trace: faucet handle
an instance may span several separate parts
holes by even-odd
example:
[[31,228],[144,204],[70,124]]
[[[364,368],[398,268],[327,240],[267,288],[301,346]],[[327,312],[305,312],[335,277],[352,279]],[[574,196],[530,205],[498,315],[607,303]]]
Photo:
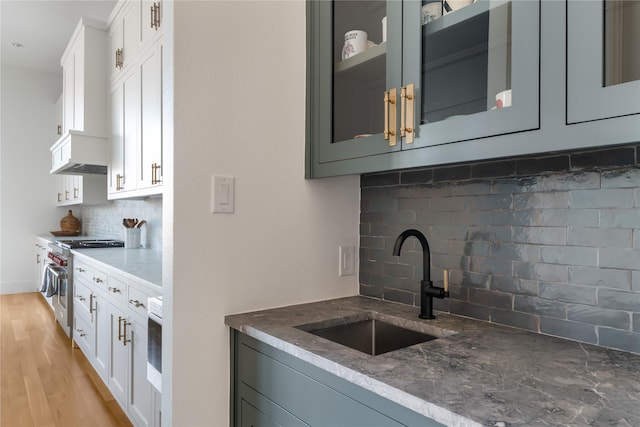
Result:
[[444,271],[443,269],[443,277],[444,285],[443,287],[445,292],[448,292],[449,284],[449,271],[445,269]]

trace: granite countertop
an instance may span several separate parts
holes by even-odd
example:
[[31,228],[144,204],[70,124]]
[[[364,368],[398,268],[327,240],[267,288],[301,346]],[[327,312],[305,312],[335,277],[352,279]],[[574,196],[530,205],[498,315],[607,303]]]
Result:
[[143,280],[154,286],[162,288],[162,251],[149,249],[105,248],[98,249],[73,249],[71,252],[76,255],[88,257],[95,262],[104,264],[108,267],[114,268],[134,279]]
[[[640,426],[640,355],[595,346],[528,332],[441,313],[433,320],[419,320],[417,308],[364,297],[350,297],[243,314],[226,316],[225,324],[281,350],[448,426],[580,426],[593,425]],[[370,356],[295,328],[300,325],[328,322],[333,319],[356,316],[374,312],[374,317],[441,337],[432,341],[377,356]]]

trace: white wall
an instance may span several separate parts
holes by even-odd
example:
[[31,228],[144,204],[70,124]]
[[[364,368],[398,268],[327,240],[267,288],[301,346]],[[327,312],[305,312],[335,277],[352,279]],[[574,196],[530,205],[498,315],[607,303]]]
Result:
[[[305,2],[295,1],[175,1],[175,81],[173,205],[173,262],[172,361],[169,373],[173,385],[171,407],[163,412],[174,426],[228,426],[229,396],[229,334],[223,319],[226,314],[358,294],[357,276],[337,277],[339,244],[358,245],[359,177],[349,177],[312,181],[304,181],[305,113]],[[212,173],[233,175],[236,179],[236,213],[230,214],[210,214],[210,182]]]
[[64,216],[65,209],[55,208],[55,180],[49,175],[50,163],[49,148],[56,139],[56,121],[54,104],[62,91],[60,74],[41,72],[3,64],[1,68],[0,143],[0,294],[27,292],[33,292],[35,276],[33,234],[47,234],[49,230],[59,230],[59,220]]

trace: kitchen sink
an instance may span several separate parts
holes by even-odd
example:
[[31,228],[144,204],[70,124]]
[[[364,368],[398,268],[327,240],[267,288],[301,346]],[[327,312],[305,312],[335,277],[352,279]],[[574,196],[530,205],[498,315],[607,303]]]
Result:
[[439,337],[405,328],[376,318],[356,319],[342,319],[343,323],[324,326],[328,322],[317,324],[297,326],[299,329],[370,355],[378,355],[408,347],[417,344],[437,339]]

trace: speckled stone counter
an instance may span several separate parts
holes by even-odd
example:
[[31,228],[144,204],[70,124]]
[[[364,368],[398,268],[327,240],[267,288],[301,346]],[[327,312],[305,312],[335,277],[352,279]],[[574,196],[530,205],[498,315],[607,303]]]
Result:
[[[419,320],[417,308],[363,297],[352,297],[277,309],[227,316],[226,325],[448,426],[640,426],[640,355],[607,349],[440,313],[435,320]],[[440,337],[432,341],[377,356],[371,356],[305,332],[294,326],[319,323],[329,325],[336,319],[362,317],[373,312],[374,317]]]

